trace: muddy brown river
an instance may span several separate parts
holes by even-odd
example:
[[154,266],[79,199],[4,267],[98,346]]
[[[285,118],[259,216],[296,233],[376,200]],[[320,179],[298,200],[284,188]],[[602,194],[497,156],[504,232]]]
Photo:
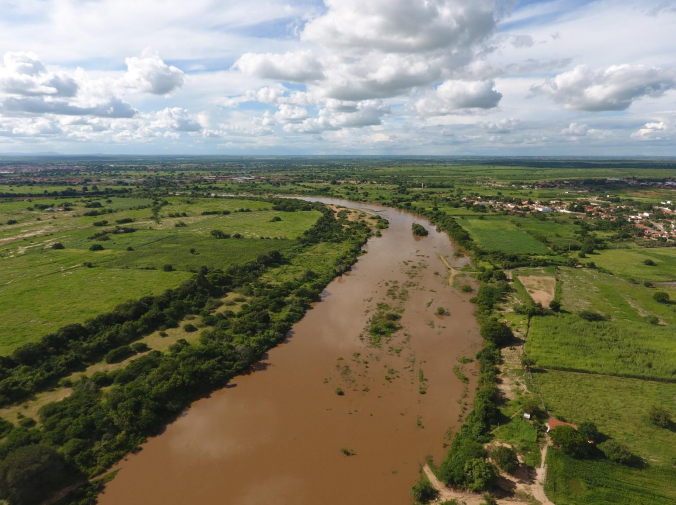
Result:
[[[160,435],[149,440],[138,454],[130,456],[118,465],[119,472],[100,497],[100,505],[348,505],[411,504],[410,491],[428,454],[441,461],[448,435],[459,426],[464,404],[470,404],[475,384],[473,363],[462,365],[456,358],[473,355],[480,346],[479,330],[468,295],[449,285],[447,268],[438,256],[443,255],[452,266],[461,266],[467,258],[453,259],[454,248],[446,235],[438,232],[424,219],[394,209],[331,199],[312,199],[383,215],[391,224],[381,237],[373,237],[351,272],[329,283],[321,299],[295,327],[286,342],[271,350],[254,373],[234,378],[228,386],[196,402]],[[378,347],[371,346],[366,330],[379,302],[402,310],[402,329]],[[430,236],[415,239],[410,228],[415,221],[425,226]],[[458,365],[471,382],[466,386],[453,371]],[[442,316],[435,315],[439,305],[448,311]]]

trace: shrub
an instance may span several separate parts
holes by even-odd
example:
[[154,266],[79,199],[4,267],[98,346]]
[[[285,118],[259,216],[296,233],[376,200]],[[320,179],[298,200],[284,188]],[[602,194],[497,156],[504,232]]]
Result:
[[344,394],[344,390],[343,392],[342,388],[338,387],[337,389],[336,387],[335,393],[339,396],[343,396]]
[[598,445],[600,449],[608,459],[614,462],[625,465],[630,464],[634,458],[634,456],[630,451],[628,447],[613,440],[609,440]]
[[437,315],[444,315],[446,313],[446,309],[442,307],[438,307],[436,311]]
[[148,351],[150,349],[148,345],[146,343],[142,342],[138,342],[131,345],[131,349],[135,352],[140,353]]
[[464,285],[460,286],[460,290],[465,293],[469,293],[473,291],[473,289],[471,285],[467,284],[462,284]]
[[104,359],[106,363],[114,363],[119,362],[125,359],[133,354],[132,348],[128,345],[124,345],[114,349],[110,351],[105,355]]
[[581,318],[591,322],[605,321],[606,317],[603,315],[596,312],[587,310],[584,310],[578,313],[578,314]]
[[653,294],[653,299],[658,302],[661,303],[666,304],[670,302],[670,297],[668,293],[661,291],[657,292]]
[[281,217],[278,216],[274,216],[271,220],[271,222],[278,222],[282,221]]
[[191,323],[188,323],[183,326],[184,331],[189,333],[197,331],[198,329],[196,326]]
[[645,316],[644,319],[646,323],[653,325],[658,325],[659,323],[659,318],[653,315],[649,315],[651,316]]
[[516,451],[510,447],[500,446],[492,451],[491,457],[501,469],[508,473],[512,473],[519,467],[519,463]]
[[58,250],[65,249],[65,246],[62,244],[58,242],[57,242],[53,244],[52,244],[51,248],[55,250]]
[[670,412],[665,409],[665,408],[657,406],[652,406],[649,413],[649,417],[652,423],[659,427],[664,428],[669,428],[672,422],[672,418]]
[[549,305],[549,308],[555,312],[559,312],[561,310],[561,306],[560,302],[556,301],[557,300],[552,300]]
[[163,266],[163,270],[166,272],[170,272],[174,270],[172,265],[170,264],[166,264]]
[[414,485],[411,490],[411,494],[416,502],[421,503],[427,503],[437,498],[438,492],[432,485],[427,478],[423,477]]
[[647,259],[643,261],[643,264],[649,266],[654,266],[656,265],[654,261],[650,259]]
[[88,249],[91,251],[100,251],[104,250],[104,247],[100,244],[94,244]]
[[11,219],[6,222],[7,225],[12,225],[17,224],[17,220]]

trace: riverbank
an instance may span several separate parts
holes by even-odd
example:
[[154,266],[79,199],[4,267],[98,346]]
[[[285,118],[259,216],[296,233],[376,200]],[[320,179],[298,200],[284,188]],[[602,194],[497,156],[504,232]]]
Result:
[[[370,206],[356,206],[360,210],[385,217],[390,224],[380,238],[371,238],[351,272],[333,281],[323,293],[322,300],[295,325],[285,343],[271,350],[253,373],[234,378],[226,388],[194,404],[161,435],[150,440],[140,452],[119,465],[120,473],[100,497],[100,504],[183,504],[188,502],[215,503],[332,503],[409,503],[408,491],[427,455],[442,457],[444,442],[458,426],[470,403],[475,384],[471,364],[461,364],[456,358],[473,356],[481,343],[470,297],[447,285],[446,268],[436,254],[453,258],[453,247],[447,236],[416,216],[401,211]],[[400,315],[401,330],[380,338],[378,346],[369,339],[371,319],[382,309]],[[430,236],[416,240],[411,233],[412,222],[423,222]],[[454,374],[452,362],[464,367],[470,380],[469,388]],[[355,208],[355,203],[342,201],[337,204]],[[447,315],[435,315],[441,305]]]

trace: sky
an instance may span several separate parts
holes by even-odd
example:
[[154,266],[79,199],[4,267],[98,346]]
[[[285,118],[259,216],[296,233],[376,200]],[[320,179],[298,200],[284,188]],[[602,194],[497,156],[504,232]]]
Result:
[[0,0],[0,153],[125,154],[224,154],[324,154],[580,156],[676,156],[676,0],[104,0]]

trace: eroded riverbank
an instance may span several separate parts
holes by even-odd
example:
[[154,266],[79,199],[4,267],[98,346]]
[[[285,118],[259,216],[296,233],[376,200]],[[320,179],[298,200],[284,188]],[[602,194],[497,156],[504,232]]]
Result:
[[[453,249],[449,239],[424,220],[398,210],[333,200],[320,200],[370,212],[377,211],[390,222],[390,228],[366,245],[368,254],[359,259],[352,272],[331,282],[319,303],[298,323],[285,343],[272,350],[252,374],[235,378],[229,386],[196,403],[161,435],[150,440],[140,453],[119,464],[120,471],[100,498],[101,505],[204,504],[278,505],[409,503],[408,492],[428,454],[439,460],[445,452],[443,446],[447,430],[459,427],[464,402],[471,404],[473,364],[464,365],[463,373],[471,380],[467,386],[453,372],[460,356],[471,356],[480,347],[479,331],[468,297],[448,285],[447,269],[438,254],[453,264]],[[402,329],[376,347],[367,331],[371,317],[378,312],[378,306],[387,313],[400,313]],[[421,239],[413,237],[410,227],[414,221],[426,226],[430,236]],[[437,306],[446,309],[446,315],[436,316]]]

